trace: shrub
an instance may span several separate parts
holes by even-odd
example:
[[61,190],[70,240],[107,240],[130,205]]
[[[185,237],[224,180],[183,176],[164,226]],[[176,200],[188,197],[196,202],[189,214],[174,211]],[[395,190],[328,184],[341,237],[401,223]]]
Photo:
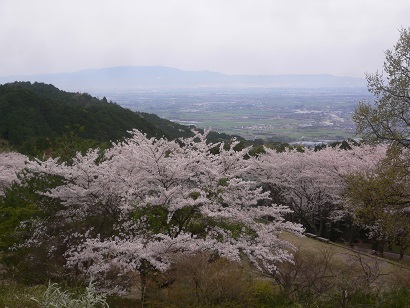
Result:
[[167,307],[210,307],[214,306],[223,307],[241,307],[246,301],[247,291],[251,284],[251,280],[249,276],[240,265],[222,258],[213,259],[212,255],[205,253],[189,256],[179,256],[175,264],[171,270],[163,276],[155,278],[156,288],[151,288],[148,301],[154,306],[163,307],[165,302]]
[[271,281],[263,280],[255,280],[252,284],[249,290],[248,301],[249,306],[254,307],[291,307],[292,302],[287,295],[276,286],[273,285]]
[[60,287],[56,284],[50,282],[46,290],[40,298],[32,297],[31,299],[35,302],[41,307],[47,308],[50,307],[79,308],[102,307],[108,307],[106,300],[106,296],[103,294],[98,294],[95,289],[92,280],[89,285],[86,289],[84,293],[77,298],[73,297],[74,296],[67,291],[62,291]]

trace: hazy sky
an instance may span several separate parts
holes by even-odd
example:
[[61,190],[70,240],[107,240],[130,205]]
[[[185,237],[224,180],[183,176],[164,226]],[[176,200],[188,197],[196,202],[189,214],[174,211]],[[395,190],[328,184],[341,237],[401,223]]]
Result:
[[0,0],[0,76],[23,74],[67,72],[91,68],[127,65],[163,65],[188,70],[208,70],[231,74],[272,74],[301,73],[305,74],[326,73],[337,75],[363,77],[365,72],[372,73],[381,68],[384,60],[384,51],[392,47],[397,40],[400,27],[410,27],[410,0],[63,0]]

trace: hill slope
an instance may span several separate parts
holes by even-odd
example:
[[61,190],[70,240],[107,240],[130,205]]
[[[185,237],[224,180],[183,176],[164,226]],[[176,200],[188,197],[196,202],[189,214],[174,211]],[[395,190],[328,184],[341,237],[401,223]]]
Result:
[[81,138],[93,140],[99,143],[116,141],[126,136],[126,131],[135,128],[145,133],[150,137],[164,137],[172,139],[179,137],[191,135],[191,128],[160,118],[155,115],[128,110],[105,99],[100,100],[85,93],[71,93],[62,91],[53,86],[40,83],[16,82],[0,86],[0,138],[7,140],[13,146],[25,153],[44,147],[44,140],[52,139],[72,131]]

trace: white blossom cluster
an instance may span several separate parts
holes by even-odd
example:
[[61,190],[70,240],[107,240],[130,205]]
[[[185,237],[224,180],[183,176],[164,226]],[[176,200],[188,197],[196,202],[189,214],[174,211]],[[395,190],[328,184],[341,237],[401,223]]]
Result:
[[386,157],[387,145],[381,145],[375,146],[364,145],[360,146],[354,146],[349,150],[344,150],[337,147],[328,147],[318,151],[307,149],[302,153],[295,150],[280,153],[266,147],[266,153],[261,155],[257,158],[253,159],[252,170],[253,177],[262,182],[273,186],[280,187],[281,191],[285,196],[292,210],[302,216],[305,222],[310,224],[314,230],[317,226],[317,220],[322,226],[327,222],[340,220],[346,215],[341,203],[341,199],[345,185],[346,176],[360,172],[372,172],[380,161]]
[[28,158],[24,155],[19,153],[13,152],[8,152],[4,153],[0,153],[0,195],[3,195],[6,187],[10,186],[13,182],[18,180],[17,173],[21,171],[25,167],[25,163]]
[[[275,271],[277,262],[291,260],[292,245],[278,237],[280,232],[287,231],[299,234],[303,231],[300,225],[284,221],[283,216],[290,212],[289,208],[273,204],[256,206],[259,200],[268,199],[268,193],[262,191],[254,181],[247,180],[252,161],[244,159],[248,150],[234,151],[235,141],[227,148],[222,144],[206,144],[206,134],[196,133],[195,137],[172,141],[161,139],[149,138],[135,129],[131,138],[114,145],[102,154],[97,150],[91,150],[84,155],[78,154],[71,164],[60,163],[56,158],[28,163],[29,170],[37,176],[62,178],[62,184],[43,193],[47,197],[60,201],[62,207],[57,213],[59,223],[77,226],[96,216],[114,217],[114,224],[103,223],[84,229],[71,230],[65,235],[67,267],[74,268],[92,276],[107,280],[107,274],[114,269],[122,275],[133,273],[143,273],[147,267],[161,271],[168,270],[173,253],[193,253],[206,250],[239,262],[244,255],[261,271]],[[45,235],[52,222],[45,222],[42,229]],[[106,228],[113,229],[112,235],[101,235]]]

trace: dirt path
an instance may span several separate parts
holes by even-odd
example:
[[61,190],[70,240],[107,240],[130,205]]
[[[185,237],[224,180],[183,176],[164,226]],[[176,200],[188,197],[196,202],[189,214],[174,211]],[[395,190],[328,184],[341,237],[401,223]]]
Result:
[[[390,259],[399,261],[400,254],[388,251],[384,251],[383,254],[384,257],[386,258],[386,257]],[[374,251],[366,248],[355,246],[351,248],[355,251],[357,251],[362,252],[370,255],[374,255]],[[403,258],[403,260],[410,261],[410,256],[408,255],[404,255]]]

